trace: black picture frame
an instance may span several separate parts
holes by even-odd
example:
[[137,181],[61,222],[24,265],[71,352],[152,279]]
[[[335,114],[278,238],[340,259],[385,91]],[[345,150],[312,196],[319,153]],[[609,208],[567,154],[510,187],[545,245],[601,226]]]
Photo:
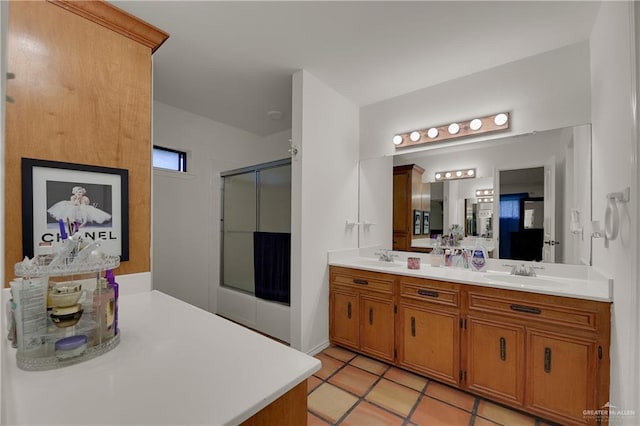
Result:
[[128,170],[115,168],[27,158],[22,158],[22,173],[23,255],[32,258],[37,252],[38,245],[42,242],[58,242],[62,239],[59,221],[77,223],[80,235],[87,241],[100,238],[104,241],[101,248],[106,255],[120,255],[121,262],[129,260]]
[[420,235],[421,233],[422,214],[421,210],[414,209],[413,212],[413,226],[414,224],[413,230],[413,234],[416,235]]
[[423,211],[422,214],[422,234],[425,235],[429,235],[430,233],[430,212],[428,211]]

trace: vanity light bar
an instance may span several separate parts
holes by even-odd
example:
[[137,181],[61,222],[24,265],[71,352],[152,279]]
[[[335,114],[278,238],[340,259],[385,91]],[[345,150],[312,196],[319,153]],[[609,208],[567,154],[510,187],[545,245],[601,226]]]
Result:
[[485,203],[489,202],[493,202],[494,200],[494,198],[492,197],[488,198],[477,198],[478,202],[485,202]]
[[445,171],[435,172],[435,180],[438,181],[474,178],[476,175],[476,170],[474,167],[469,169],[464,169]]
[[510,127],[510,112],[504,112],[481,117],[477,117],[472,119],[416,130],[394,135],[393,142],[396,148],[403,148],[428,143],[439,142],[450,139],[479,135],[494,132],[508,130]]
[[494,191],[493,188],[488,188],[486,189],[478,189],[475,191],[475,195],[478,197],[491,197],[494,195]]

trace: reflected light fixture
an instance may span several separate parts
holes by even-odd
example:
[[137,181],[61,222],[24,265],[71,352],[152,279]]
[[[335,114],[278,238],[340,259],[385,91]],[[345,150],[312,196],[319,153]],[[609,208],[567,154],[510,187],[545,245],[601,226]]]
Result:
[[435,180],[438,181],[460,179],[466,179],[475,177],[476,173],[476,168],[471,168],[467,169],[463,168],[463,169],[435,172]]
[[428,143],[434,143],[457,138],[477,136],[489,133],[509,130],[510,126],[510,112],[502,112],[482,117],[475,117],[471,119],[461,121],[457,121],[437,126],[431,126],[427,128],[414,130],[403,133],[396,134],[393,138],[393,142],[397,149]]
[[489,188],[485,189],[477,189],[475,192],[476,196],[479,197],[493,196],[494,192],[493,188]]

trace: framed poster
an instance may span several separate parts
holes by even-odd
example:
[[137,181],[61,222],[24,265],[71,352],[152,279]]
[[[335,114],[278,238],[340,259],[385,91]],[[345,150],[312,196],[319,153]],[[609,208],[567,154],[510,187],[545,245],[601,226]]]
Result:
[[416,235],[420,235],[421,233],[421,226],[422,212],[419,210],[414,209],[413,212],[413,226],[414,224],[413,230],[413,234]]
[[422,234],[425,235],[429,235],[430,231],[430,220],[429,222],[430,216],[430,212],[428,211],[423,211],[422,213],[423,217],[422,224]]
[[128,174],[128,170],[34,159],[22,158],[22,172],[23,256],[33,257],[39,244],[43,242],[56,243],[62,241],[61,223],[72,229],[76,229],[84,241],[103,239],[101,248],[104,253],[110,255],[119,255],[122,262],[129,259]]

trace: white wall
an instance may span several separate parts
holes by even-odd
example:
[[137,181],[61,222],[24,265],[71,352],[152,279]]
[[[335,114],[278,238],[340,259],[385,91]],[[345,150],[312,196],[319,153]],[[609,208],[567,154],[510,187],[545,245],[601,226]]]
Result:
[[328,343],[328,278],[327,251],[334,249],[356,248],[358,244],[357,232],[345,227],[346,220],[358,217],[358,132],[359,112],[358,107],[303,69],[293,75],[293,109],[292,132],[293,145],[298,147],[299,152],[292,162],[292,278],[291,317],[291,346],[304,352],[314,353]]
[[620,238],[610,242],[606,248],[604,239],[593,240],[593,266],[614,279],[614,301],[612,309],[611,380],[611,403],[619,409],[636,411],[636,417],[621,419],[624,424],[637,424],[640,420],[639,392],[637,379],[640,374],[636,349],[640,327],[638,320],[638,284],[635,263],[638,259],[637,242],[638,211],[637,206],[637,141],[634,137],[633,94],[632,80],[634,76],[632,52],[636,51],[630,22],[634,15],[631,2],[603,2],[590,37],[591,57],[591,84],[593,139],[593,216],[595,220],[603,220],[607,193],[631,186],[632,202],[619,206],[621,213]]
[[[170,106],[156,101],[154,105],[154,145],[188,151],[188,173],[184,174],[154,169],[153,208],[153,254],[153,287],[201,308],[215,312],[217,304],[217,289],[220,277],[220,172],[260,163],[286,158],[290,132],[286,131],[264,138]],[[255,301],[253,301],[250,321],[256,321]]]

